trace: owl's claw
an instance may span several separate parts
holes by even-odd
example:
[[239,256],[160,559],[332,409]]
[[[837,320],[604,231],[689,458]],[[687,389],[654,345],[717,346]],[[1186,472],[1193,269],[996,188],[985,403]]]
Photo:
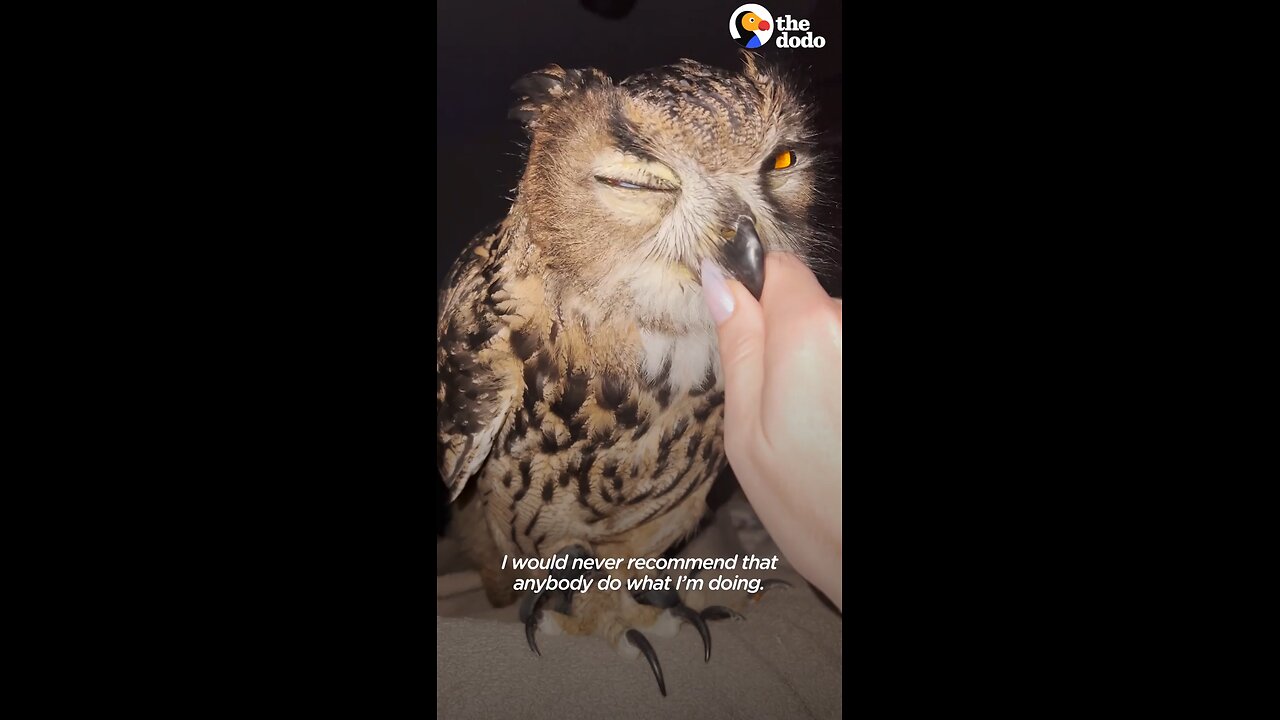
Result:
[[672,608],[671,611],[675,616],[694,626],[700,635],[704,644],[704,662],[709,662],[711,655],[711,637],[704,618],[687,606],[680,604]]
[[633,596],[636,601],[642,604],[670,610],[674,616],[695,627],[704,643],[704,662],[709,662],[711,651],[711,637],[703,617],[693,610],[682,603],[678,594],[672,590],[651,590]]
[[625,635],[629,643],[638,648],[645,657],[654,673],[662,696],[666,696],[665,684],[662,671],[655,651],[647,639],[640,631],[633,629],[628,629]]
[[[519,610],[520,617],[525,624],[526,638],[531,649],[536,655],[541,655],[535,640],[537,627],[543,616],[542,607],[551,599],[555,597],[556,601],[551,609],[562,614],[570,614],[572,607],[573,595],[572,591],[560,590],[544,590],[541,594],[535,595],[531,594],[527,595]],[[593,557],[582,545],[572,545],[556,556],[564,556],[571,559],[577,557]],[[556,570],[550,574],[558,579],[575,577],[572,572],[564,572]]]
[[524,620],[526,638],[532,651],[539,656],[541,655],[536,643],[535,636],[537,627],[543,616],[542,607],[553,593],[545,592],[535,597],[527,615]]
[[535,636],[537,628],[543,616],[542,607],[553,597],[560,597],[560,601],[554,608],[561,612],[568,613],[571,600],[563,591],[545,591],[535,596],[529,596],[533,599],[529,605],[521,607],[521,614],[524,621],[526,638],[531,649],[537,656],[541,655],[536,643]]
[[539,610],[529,616],[525,623],[525,632],[528,643],[532,651],[540,657],[541,654],[536,644],[535,636],[537,625],[541,618],[541,611]]
[[718,605],[705,607],[701,613],[702,620],[722,620],[731,618],[738,621],[746,621],[745,616],[727,607]]

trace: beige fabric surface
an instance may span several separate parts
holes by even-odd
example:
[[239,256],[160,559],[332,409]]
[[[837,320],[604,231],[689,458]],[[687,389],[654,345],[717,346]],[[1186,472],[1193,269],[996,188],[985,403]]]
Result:
[[695,629],[684,625],[673,639],[647,634],[661,662],[668,694],[664,699],[644,658],[626,659],[598,637],[537,634],[541,658],[529,650],[516,606],[494,610],[485,600],[477,572],[465,568],[450,540],[438,542],[437,613],[437,714],[443,718],[645,718],[663,717],[684,718],[839,718],[842,710],[842,619],[807,583],[792,571],[739,493],[718,510],[714,520],[679,555],[689,557],[728,557],[736,554],[779,555],[779,571],[706,571],[699,576],[778,577],[792,582],[793,589],[772,589],[753,602],[740,592],[704,592],[685,599],[692,608],[721,603],[739,609],[748,619],[708,622],[712,639],[712,661],[704,663],[702,643]]

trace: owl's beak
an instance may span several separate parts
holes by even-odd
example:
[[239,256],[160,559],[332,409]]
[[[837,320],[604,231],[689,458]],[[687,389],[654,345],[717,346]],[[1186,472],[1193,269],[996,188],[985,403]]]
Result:
[[764,250],[751,215],[741,214],[738,218],[732,239],[721,250],[721,266],[744,285],[758,301],[761,297],[764,283]]

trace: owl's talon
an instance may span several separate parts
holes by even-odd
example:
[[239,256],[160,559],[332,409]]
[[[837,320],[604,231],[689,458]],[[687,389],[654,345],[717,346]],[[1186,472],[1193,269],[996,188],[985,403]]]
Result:
[[542,614],[540,610],[537,610],[529,616],[525,623],[525,632],[528,643],[532,651],[540,657],[541,654],[536,644],[535,637],[537,626],[541,619]]
[[639,649],[648,662],[657,680],[661,694],[666,697],[665,684],[662,671],[655,651],[645,636],[639,630],[631,629],[624,634],[629,643]]
[[553,593],[549,592],[544,592],[534,597],[532,604],[529,608],[527,616],[524,618],[526,638],[531,649],[536,654],[540,657],[541,654],[536,644],[535,636],[537,628],[543,616],[542,607]]
[[704,662],[709,662],[711,655],[711,637],[706,624],[702,616],[685,605],[681,604],[671,608],[671,612],[676,616],[687,622],[695,627],[699,633],[704,644]]
[[716,605],[704,608],[700,615],[703,620],[722,620],[731,618],[737,621],[745,621],[746,617],[734,610],[724,606]]

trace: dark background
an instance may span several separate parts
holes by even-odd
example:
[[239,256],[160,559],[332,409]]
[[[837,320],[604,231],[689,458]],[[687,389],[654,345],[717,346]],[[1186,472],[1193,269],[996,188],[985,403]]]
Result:
[[[729,15],[743,2],[681,2],[673,0],[518,2],[514,0],[447,1],[439,4],[437,18],[437,101],[436,176],[437,286],[466,243],[478,232],[506,215],[523,169],[524,130],[506,115],[516,96],[509,88],[519,77],[553,63],[570,68],[596,67],[618,82],[635,72],[687,58],[733,70],[741,67],[740,48],[728,34]],[[823,48],[782,49],[772,45],[756,51],[764,56],[783,59],[808,82],[808,94],[818,108],[817,121],[823,151],[832,157],[823,188],[836,203],[821,208],[817,220],[833,237],[831,269],[820,278],[833,295],[843,296],[842,277],[842,3],[829,0],[760,3],[775,17],[786,15],[809,20],[812,33],[827,40]],[[440,481],[441,514],[436,517],[442,526],[444,487]]]

